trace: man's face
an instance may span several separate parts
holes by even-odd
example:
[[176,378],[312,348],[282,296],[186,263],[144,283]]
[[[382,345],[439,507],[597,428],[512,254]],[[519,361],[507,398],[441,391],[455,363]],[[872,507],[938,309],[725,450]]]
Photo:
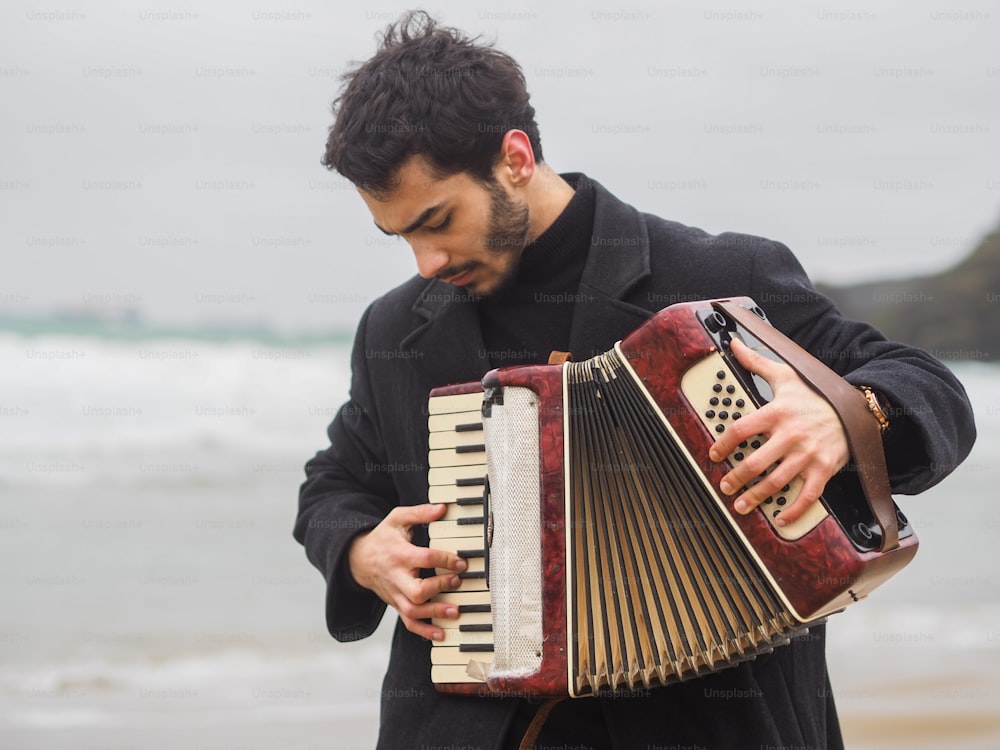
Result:
[[399,185],[381,201],[365,191],[358,191],[371,212],[377,227],[387,234],[401,236],[411,245],[420,275],[426,278],[438,278],[484,297],[496,293],[511,281],[516,272],[529,230],[529,206],[511,196],[499,181],[485,185],[464,172],[441,179],[432,172],[423,157],[413,156],[399,169]]

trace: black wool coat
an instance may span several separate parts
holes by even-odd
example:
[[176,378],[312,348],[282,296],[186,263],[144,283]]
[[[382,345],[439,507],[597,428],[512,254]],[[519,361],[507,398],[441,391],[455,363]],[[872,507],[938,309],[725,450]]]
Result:
[[[866,384],[884,393],[899,410],[885,439],[893,492],[913,494],[937,483],[967,455],[975,436],[971,408],[960,384],[946,367],[921,350],[891,342],[867,324],[845,320],[828,299],[818,294],[789,250],[779,243],[740,234],[712,235],[635,210],[595,183],[596,203],[592,241],[574,307],[569,346],[576,362],[603,352],[658,310],[674,302],[744,295],[755,298],[775,326],[854,384]],[[387,605],[352,580],[345,553],[355,535],[375,526],[394,506],[426,503],[427,440],[426,403],[431,387],[478,380],[491,368],[479,328],[475,300],[460,288],[415,277],[374,302],[361,319],[353,351],[351,396],[329,427],[330,446],[308,461],[294,534],[327,581],[326,616],[329,632],[341,642],[365,638],[375,630]],[[650,691],[644,698],[579,700],[592,708],[598,702],[618,747],[685,746],[714,749],[774,746],[841,747],[840,734],[826,673],[823,626],[773,653],[709,677]],[[429,642],[411,634],[397,622],[382,698],[379,748],[501,748],[518,699],[462,698],[437,694],[429,680]],[[418,527],[413,541],[426,545],[426,530]]]

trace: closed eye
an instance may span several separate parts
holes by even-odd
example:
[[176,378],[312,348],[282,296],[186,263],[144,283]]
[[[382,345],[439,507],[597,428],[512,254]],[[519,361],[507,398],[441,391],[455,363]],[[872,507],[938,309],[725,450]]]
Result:
[[451,219],[451,214],[449,213],[440,223],[434,226],[427,226],[428,231],[433,232],[439,232],[443,231],[449,227]]

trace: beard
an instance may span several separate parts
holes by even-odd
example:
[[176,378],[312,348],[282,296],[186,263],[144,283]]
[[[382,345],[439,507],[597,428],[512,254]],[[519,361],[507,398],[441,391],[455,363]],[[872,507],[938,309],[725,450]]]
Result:
[[[516,204],[498,182],[492,180],[484,184],[490,196],[490,210],[488,231],[482,242],[485,250],[497,263],[495,272],[481,283],[474,286],[469,286],[467,290],[479,297],[495,296],[511,286],[517,275],[523,250],[526,245],[530,226],[530,212],[527,204]],[[457,276],[467,271],[485,267],[482,261],[472,260],[456,267],[450,267],[439,272],[439,279]]]
[[530,211],[526,204],[516,204],[499,183],[494,180],[487,184],[487,188],[490,194],[490,221],[488,234],[484,240],[484,246],[489,253],[502,259],[503,265],[498,275],[488,289],[476,292],[481,296],[495,296],[511,286],[516,278],[524,248],[528,242],[528,235],[530,227]]

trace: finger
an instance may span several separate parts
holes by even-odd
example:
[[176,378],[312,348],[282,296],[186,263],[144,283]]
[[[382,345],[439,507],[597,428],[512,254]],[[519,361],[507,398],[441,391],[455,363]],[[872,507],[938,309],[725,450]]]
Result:
[[719,435],[716,441],[709,449],[709,456],[711,460],[718,462],[725,460],[737,451],[739,445],[750,438],[764,433],[767,422],[767,415],[758,411],[730,422],[724,432]]
[[763,478],[771,468],[775,464],[782,458],[782,453],[775,441],[755,440],[747,445],[747,456],[742,460],[734,462],[733,467],[723,478],[720,483],[720,489],[725,493],[731,495],[737,493],[743,487],[756,480]]
[[740,340],[734,338],[731,342],[730,349],[739,363],[749,371],[762,377],[773,387],[775,382],[793,372],[789,366],[781,362],[777,362],[751,349]]
[[776,525],[783,526],[793,523],[805,513],[813,503],[817,502],[825,486],[825,482],[814,473],[807,477],[803,476],[803,483],[798,495],[793,503],[783,510],[775,520]]
[[[782,461],[767,470],[764,477],[750,487],[734,501],[734,508],[741,513],[747,513],[770,497],[782,495],[790,490],[790,485],[798,474],[797,465],[790,462]],[[778,504],[784,504],[783,500]]]
[[415,578],[419,569],[439,569],[450,572],[462,573],[468,569],[469,565],[468,561],[455,553],[414,545],[408,542],[404,542],[400,544],[384,548],[381,553],[382,560],[393,568],[407,574],[407,578]]
[[405,607],[405,616],[415,619],[426,620],[454,620],[459,618],[459,610],[457,605],[452,603],[434,602],[425,602],[427,603],[417,605],[411,604]]
[[433,596],[442,591],[451,591],[461,583],[457,576],[436,576],[429,579],[410,578],[395,582],[387,582],[386,595],[382,598],[403,617],[407,617],[415,620],[436,617],[453,618],[458,614],[454,604],[427,601]]
[[423,604],[436,595],[443,592],[453,591],[461,586],[461,579],[458,575],[449,573],[421,578],[415,578],[409,579],[410,583],[402,589],[411,604]]
[[429,523],[438,519],[443,516],[447,509],[446,504],[434,504],[427,503],[413,506],[397,506],[386,517],[390,524],[399,527],[409,527]]
[[463,572],[468,569],[468,561],[464,558],[452,552],[431,548],[426,548],[418,547],[419,553],[418,552],[419,563],[417,567],[431,569],[429,568],[459,572]]
[[400,614],[400,618],[407,630],[425,639],[435,641],[440,641],[444,639],[444,631],[439,627],[421,620]]
[[749,513],[755,509],[771,495],[759,482],[748,486],[744,492],[738,496],[734,502],[734,508],[738,513],[745,514]]
[[456,604],[436,601],[415,602],[405,596],[401,592],[397,592],[397,596],[392,603],[393,608],[397,610],[400,615],[414,619],[428,619],[438,617],[451,619],[458,616],[458,609]]
[[[440,626],[432,622],[436,620],[457,620],[459,616],[458,607],[454,604],[438,602],[430,602],[423,604],[415,604],[408,602],[403,602],[397,610],[407,629],[422,637],[436,641],[443,640],[444,634]],[[433,621],[428,623],[427,619]]]

